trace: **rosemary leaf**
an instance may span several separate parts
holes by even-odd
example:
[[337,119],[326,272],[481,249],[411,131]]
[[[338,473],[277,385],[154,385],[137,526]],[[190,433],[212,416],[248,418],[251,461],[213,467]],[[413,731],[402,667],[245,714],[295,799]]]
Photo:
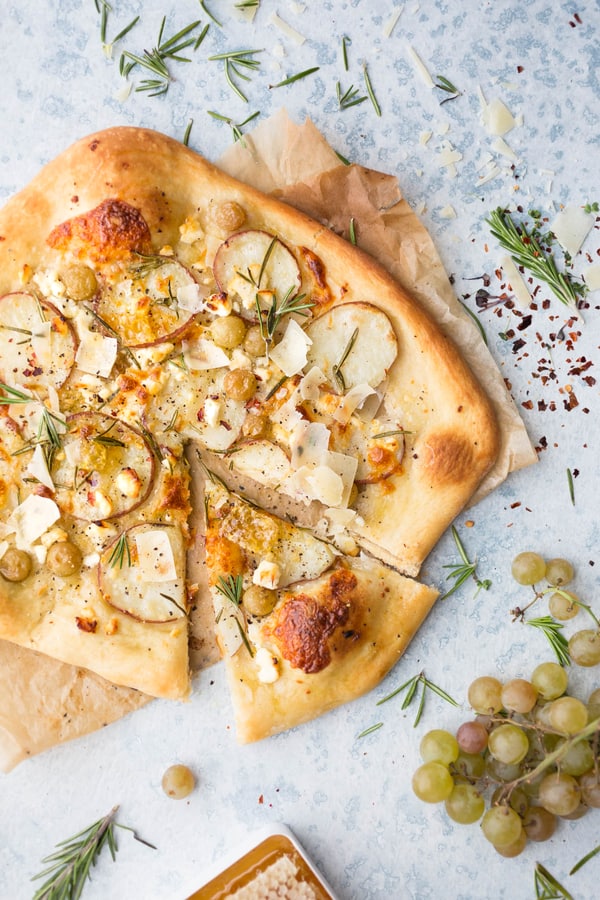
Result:
[[567,467],[566,473],[567,471],[567,478],[569,493],[572,505],[576,505],[575,504],[574,483],[573,476],[571,469]]
[[538,862],[535,867],[534,884],[536,892],[536,900],[573,900],[572,896],[556,879],[542,864]]
[[349,226],[349,238],[351,243],[355,246],[357,245],[356,226],[356,221],[354,217],[351,216]]
[[463,563],[446,565],[443,567],[450,570],[447,579],[454,579],[454,583],[452,587],[441,596],[439,600],[443,600],[455,593],[471,576],[475,581],[477,588],[476,596],[480,590],[488,590],[491,586],[491,581],[488,579],[480,579],[477,574],[477,562],[470,560],[462,543],[455,527],[452,525],[452,534],[458,551]]
[[354,330],[338,362],[333,365],[332,370],[334,376],[340,385],[342,392],[346,390],[345,381],[341,370],[355,344],[358,337],[359,331],[358,327],[354,329]]
[[376,115],[380,117],[382,114],[380,106],[376,98],[368,72],[366,64],[363,67],[363,75],[367,94],[374,108]]
[[319,70],[321,66],[315,66],[288,77],[278,83],[268,85],[269,89],[273,89],[289,85],[310,75]]
[[348,55],[347,50],[348,46],[351,42],[350,39],[343,35],[342,42],[342,58],[345,71],[349,71]]
[[383,727],[383,722],[379,722],[375,724],[370,726],[361,732],[357,735],[357,739],[360,739],[378,730]]
[[480,321],[474,312],[464,303],[459,299],[459,302],[465,311],[472,319],[475,323],[479,331],[486,346],[488,346],[488,342],[486,334],[484,329]]
[[199,0],[200,6],[203,11],[217,26],[223,28],[222,24],[206,6],[205,4],[205,0]]
[[403,684],[377,702],[378,706],[386,702],[406,690],[406,693],[401,706],[402,711],[410,705],[420,687],[421,690],[415,718],[413,724],[413,728],[418,725],[424,712],[427,690],[431,690],[444,700],[454,706],[458,706],[458,703],[444,690],[426,678],[425,673],[422,671]]
[[563,625],[555,620],[550,616],[544,616],[542,617],[526,620],[526,624],[538,629],[544,634],[553,650],[560,665],[565,667],[571,664],[571,660],[568,648],[568,642],[562,633]]
[[189,142],[192,126],[193,128],[193,123],[194,119],[190,118],[186,127],[186,129],[183,137],[182,142],[185,147],[189,146]]
[[600,844],[597,846],[576,863],[570,871],[568,875],[573,875],[581,868],[591,859],[599,853],[600,853]]

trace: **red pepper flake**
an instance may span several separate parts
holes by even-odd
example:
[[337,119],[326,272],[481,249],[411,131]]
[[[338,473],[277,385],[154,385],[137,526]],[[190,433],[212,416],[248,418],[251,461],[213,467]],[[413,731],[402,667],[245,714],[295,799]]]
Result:
[[517,67],[517,71],[520,75],[524,70],[524,68],[522,65],[518,65]]
[[516,501],[510,505],[510,508],[513,509],[517,508],[521,506],[521,501]]
[[522,406],[526,409],[530,410],[533,409],[533,401],[531,400],[527,400],[522,403]]
[[261,794],[258,799],[259,806],[260,805],[264,804],[264,796]]

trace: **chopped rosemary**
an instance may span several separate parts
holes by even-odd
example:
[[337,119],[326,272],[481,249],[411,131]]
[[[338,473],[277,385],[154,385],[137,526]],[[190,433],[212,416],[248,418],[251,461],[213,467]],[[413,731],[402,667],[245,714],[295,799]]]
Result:
[[115,806],[108,814],[69,839],[60,842],[56,845],[57,851],[42,859],[42,864],[51,864],[37,875],[33,876],[32,881],[47,879],[36,892],[32,900],[78,900],[82,893],[85,884],[90,875],[90,870],[106,845],[109,849],[114,862],[118,848],[114,828],[118,827],[132,832],[135,839],[156,850],[155,846],[139,838],[132,828],[120,824],[114,821],[119,806]]
[[562,633],[563,625],[548,615],[541,617],[526,620],[526,624],[539,629],[544,634],[553,650],[560,665],[565,667],[571,664],[571,660],[568,647],[568,642]]
[[413,432],[408,431],[400,428],[392,430],[378,433],[372,436],[371,440],[381,439],[398,435],[412,434]]
[[339,109],[344,110],[360,104],[369,98],[365,95],[356,96],[359,94],[358,88],[356,88],[352,84],[342,95],[342,89],[339,80],[336,84],[336,95]]
[[157,461],[162,462],[164,458],[164,455],[153,433],[140,421],[138,421],[138,427],[147,443],[148,444],[153,455]]
[[196,51],[202,43],[208,32],[211,25],[206,24],[201,32],[197,38],[193,46],[193,50]]
[[175,600],[174,598],[167,594],[161,592],[159,595],[175,606],[182,614],[186,616],[188,615],[188,611]]
[[108,559],[108,565],[112,568],[119,567],[117,568],[122,569],[125,563],[130,568],[132,561],[128,537],[126,532],[123,532],[116,542]]
[[240,141],[243,146],[245,146],[244,138],[242,128],[260,115],[260,111],[256,111],[248,117],[242,122],[237,124],[229,117],[218,113],[214,111],[208,110],[208,114],[215,119],[225,122],[227,124],[231,127],[234,140],[236,142]]
[[351,42],[347,36],[342,36],[342,58],[345,71],[349,71],[348,55],[347,50],[348,46]]
[[259,7],[260,0],[240,0],[242,1],[235,4],[235,8],[240,9],[255,8]]
[[111,422],[111,423],[104,431],[92,438],[92,442],[107,446],[122,447],[127,446],[124,442],[116,438],[112,437],[109,433],[117,423],[116,419]]
[[572,869],[570,870],[569,875],[573,875],[581,868],[591,859],[599,853],[600,853],[600,844],[588,853],[574,865]]
[[424,671],[422,671],[378,701],[376,705],[379,706],[393,698],[406,689],[406,693],[401,708],[403,710],[409,706],[415,696],[417,690],[421,685],[421,694],[419,700],[416,716],[413,724],[413,728],[417,726],[422,716],[425,704],[426,693],[427,689],[431,690],[447,702],[454,706],[458,706],[458,703],[445,691],[426,678]]
[[568,273],[559,271],[553,253],[543,248],[532,230],[528,231],[524,223],[517,226],[507,210],[500,207],[491,212],[487,222],[493,235],[504,249],[508,251],[516,265],[526,269],[540,281],[545,283],[560,301],[578,314],[577,306],[579,298],[587,292],[586,286],[572,278]]
[[270,400],[277,392],[282,385],[287,381],[289,376],[283,375],[269,391],[265,397],[265,401]]
[[575,503],[574,484],[573,475],[571,469],[567,467],[566,473],[567,471],[567,479],[570,499],[573,506]]
[[345,166],[350,166],[351,164],[350,160],[347,159],[347,158],[337,151],[334,151],[336,155]]
[[541,863],[537,862],[535,867],[534,884],[536,892],[536,900],[573,900],[572,896],[556,879]]
[[156,77],[143,79],[136,88],[137,92],[148,91],[150,96],[164,95],[168,90],[172,77],[167,66],[167,61],[190,62],[190,58],[180,55],[183,50],[196,44],[196,38],[191,33],[201,24],[198,20],[186,26],[170,38],[163,39],[166,15],[162,20],[156,45],[149,51],[144,49],[142,56],[126,51],[122,52],[120,67],[121,74],[127,77],[135,66],[139,66]]
[[376,115],[380,117],[382,113],[380,106],[376,98],[368,72],[366,64],[363,64],[363,75],[367,94],[374,108]]
[[186,127],[182,141],[184,146],[189,146],[189,142],[191,131],[193,125],[194,119],[190,118]]
[[345,381],[341,370],[356,342],[359,333],[359,329],[355,328],[338,362],[333,365],[332,370],[334,376],[338,382],[343,392],[345,392],[346,388]]
[[243,591],[243,579],[241,575],[234,576],[230,574],[226,578],[223,576],[219,576],[218,581],[215,587],[222,594],[235,606],[239,607],[242,601]]
[[285,86],[291,84],[308,76],[319,70],[321,66],[315,66],[290,76],[275,84],[270,84],[268,89],[273,89]]
[[0,397],[0,405],[4,405],[23,404],[35,402],[36,398],[6,384],[0,382],[0,389],[8,396],[4,397]]
[[471,577],[474,579],[477,586],[476,597],[481,589],[488,590],[491,586],[491,581],[487,579],[482,580],[477,577],[477,561],[472,562],[469,558],[457,532],[456,528],[452,525],[452,534],[462,562],[457,564],[447,564],[442,567],[451,570],[446,579],[454,579],[454,585],[439,598],[443,600],[450,596]]
[[246,81],[250,81],[250,78],[246,71],[255,71],[260,67],[260,61],[253,58],[257,54],[263,52],[262,50],[236,50],[213,55],[208,57],[208,61],[220,61],[224,62],[225,75],[227,82],[236,95],[246,103],[248,99],[234,79],[234,75]]

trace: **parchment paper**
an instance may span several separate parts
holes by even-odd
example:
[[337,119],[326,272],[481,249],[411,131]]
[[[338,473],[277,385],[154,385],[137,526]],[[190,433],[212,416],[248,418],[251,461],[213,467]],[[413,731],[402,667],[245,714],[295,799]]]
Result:
[[[297,126],[283,110],[262,123],[225,153],[218,165],[245,183],[277,196],[347,237],[351,217],[355,220],[358,245],[377,259],[431,314],[462,351],[495,406],[503,435],[499,460],[480,487],[473,503],[502,482],[509,472],[532,463],[537,459],[523,424],[496,365],[473,322],[460,306],[429,234],[402,197],[397,178],[354,165],[345,166],[310,121]],[[133,690],[116,686],[91,673],[0,640],[0,769],[8,771],[26,757],[100,728],[148,702],[150,698]],[[190,646],[193,669],[209,666],[218,658],[206,605],[199,604],[192,616]],[[197,542],[190,558],[193,581],[202,582],[201,542]],[[196,496],[196,508],[202,506]]]

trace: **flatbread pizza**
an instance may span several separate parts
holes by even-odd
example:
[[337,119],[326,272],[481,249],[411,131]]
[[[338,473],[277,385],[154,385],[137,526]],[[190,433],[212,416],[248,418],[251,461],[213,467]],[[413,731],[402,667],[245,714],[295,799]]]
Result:
[[[286,595],[305,594],[322,606],[336,584],[352,580],[352,607],[371,620],[363,633],[377,635],[377,648],[362,680],[347,687],[351,666],[364,663],[357,650],[340,661],[335,653],[316,703],[280,719],[266,703],[263,720],[241,732],[249,740],[304,720],[371,687],[395,661],[433,603],[433,592],[410,581],[444,530],[470,498],[497,456],[498,432],[491,405],[453,344],[373,259],[301,213],[234,180],[176,141],[145,129],[113,128],[82,140],[52,162],[0,211],[0,637],[152,696],[184,699],[189,693],[188,620],[203,594],[186,561],[206,536],[193,526],[193,486],[187,457],[197,447],[205,474],[218,464],[225,470],[227,487],[277,499],[264,515],[273,515],[283,497],[329,563],[321,572],[307,571],[285,585]],[[254,572],[217,572],[210,551],[206,546],[211,600],[219,578]],[[248,665],[238,647],[231,665]],[[386,639],[388,626],[403,638]]]

